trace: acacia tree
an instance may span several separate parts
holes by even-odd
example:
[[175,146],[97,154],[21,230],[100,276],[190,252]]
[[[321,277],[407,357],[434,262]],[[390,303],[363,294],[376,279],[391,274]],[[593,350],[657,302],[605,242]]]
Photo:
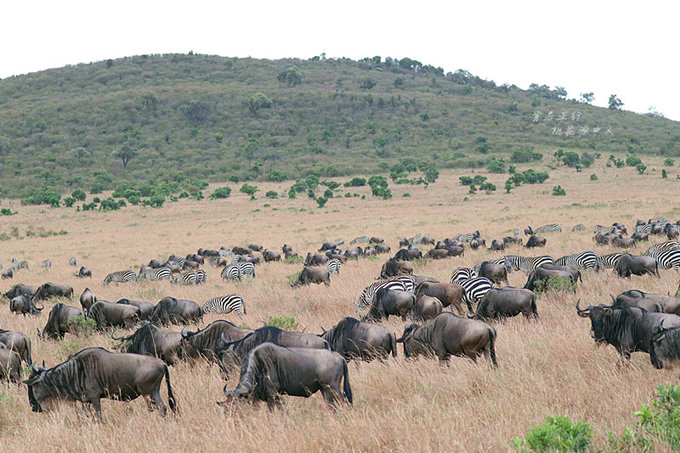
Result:
[[580,96],[580,101],[583,103],[587,104],[591,104],[593,101],[595,97],[593,92],[589,92],[585,93],[581,93]]
[[620,110],[620,108],[624,105],[622,101],[614,94],[611,94],[608,100],[608,108],[612,110]]
[[131,159],[135,157],[138,153],[138,148],[136,144],[132,143],[129,137],[126,137],[120,150],[114,151],[113,156],[121,159],[124,167],[126,169],[128,164]]
[[290,86],[295,86],[301,83],[305,76],[303,72],[296,66],[294,65],[280,72],[277,77],[278,81],[282,83],[286,83]]

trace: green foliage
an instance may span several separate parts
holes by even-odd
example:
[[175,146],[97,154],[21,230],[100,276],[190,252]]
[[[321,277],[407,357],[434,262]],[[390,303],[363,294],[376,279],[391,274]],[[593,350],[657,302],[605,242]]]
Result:
[[317,203],[319,208],[323,208],[328,200],[328,198],[324,196],[320,196],[322,197],[317,197],[316,200]]
[[640,175],[644,174],[644,173],[647,168],[643,163],[640,163],[636,165],[636,169]]
[[506,193],[511,193],[511,189],[513,188],[513,183],[512,178],[508,178],[505,183],[504,187],[506,191]]
[[368,184],[371,188],[372,195],[378,197],[385,199],[388,199],[392,197],[391,189],[388,189],[388,183],[386,178],[382,176],[371,176],[368,181]]
[[463,176],[458,178],[462,186],[469,186],[473,184],[476,185],[480,185],[486,181],[488,179],[484,176],[480,175],[476,175],[473,177]]
[[675,164],[675,160],[671,158],[666,158],[664,161],[664,166],[671,167],[673,167]]
[[550,290],[557,292],[564,292],[562,291],[574,292],[576,289],[576,284],[571,282],[570,278],[559,276],[552,276],[546,281],[536,281],[534,285],[535,289],[534,292],[544,292]]
[[405,191],[402,195],[402,197],[409,197],[411,196],[410,193],[406,192]]
[[72,197],[68,197],[63,200],[64,207],[72,207],[76,201],[76,199]]
[[501,174],[505,173],[506,169],[505,168],[505,162],[503,158],[493,158],[486,167],[488,171],[492,173]]
[[84,201],[86,198],[86,194],[83,190],[79,189],[75,189],[71,194],[71,198],[72,197],[79,201]]
[[79,315],[69,319],[68,324],[70,333],[80,336],[89,336],[93,335],[96,331],[97,326],[95,320],[91,318],[84,317],[83,315]]
[[631,167],[635,167],[640,164],[642,163],[642,161],[638,156],[632,155],[628,155],[625,160],[626,165]]
[[24,205],[41,205],[46,204],[55,207],[59,207],[61,198],[61,194],[55,190],[47,187],[44,187],[39,189],[30,189],[28,193],[20,202]]
[[273,199],[277,199],[278,197],[278,193],[275,191],[267,191],[265,195],[267,197],[265,198]]
[[590,180],[593,181],[597,181],[598,179],[597,175],[595,174],[591,174],[590,176]]
[[366,77],[361,81],[360,88],[364,90],[370,90],[375,87],[377,83],[374,79],[370,77]]
[[555,417],[547,416],[545,422],[539,425],[533,426],[527,434],[524,439],[516,437],[511,440],[511,445],[521,452],[583,452],[587,451],[591,444],[592,436],[592,430],[586,422],[580,421],[573,423],[567,416],[557,415]]
[[665,179],[668,177],[666,169],[662,169],[662,178]]
[[282,83],[285,83],[289,86],[296,86],[300,84],[306,75],[300,70],[298,66],[293,65],[278,73],[277,80]]
[[96,208],[97,204],[98,203],[92,202],[90,203],[84,203],[82,206],[82,211],[94,210]]
[[108,211],[117,210],[125,206],[125,200],[117,200],[112,197],[108,197],[108,198],[101,201],[100,205],[99,210]]
[[256,114],[260,110],[269,108],[273,105],[273,101],[265,93],[257,92],[249,96],[247,104],[249,109],[251,113]]
[[316,189],[320,183],[319,177],[316,175],[310,175],[305,178],[305,184],[307,188],[312,190],[316,190]]
[[285,173],[280,171],[274,170],[269,173],[268,178],[270,181],[277,182],[281,182],[287,179],[288,179],[288,175]]
[[0,209],[0,215],[5,216],[9,216],[14,215],[18,213],[17,211],[13,211],[9,208],[4,208]]
[[581,162],[581,158],[579,157],[578,153],[569,151],[563,154],[560,159],[564,165],[573,168],[577,167]]
[[552,190],[552,195],[555,196],[562,196],[566,195],[566,191],[560,186],[562,185],[557,185],[559,186],[554,186]]
[[497,189],[495,185],[489,182],[485,182],[479,186],[479,190],[483,190],[487,193],[485,194],[489,194]]
[[611,110],[618,110],[624,105],[622,101],[614,94],[612,94],[608,99],[608,108]]
[[643,404],[640,410],[634,413],[639,417],[639,425],[644,432],[670,445],[673,450],[680,450],[680,387],[669,384],[665,384],[657,387],[657,393],[650,406]]
[[243,193],[253,196],[259,190],[256,186],[247,184],[245,182],[239,190],[242,194]]
[[269,316],[265,321],[265,326],[272,326],[277,327],[283,330],[293,330],[297,328],[298,324],[293,316]]
[[533,161],[540,161],[543,156],[541,153],[535,152],[534,153],[533,148],[525,147],[513,150],[511,154],[510,161],[514,163],[525,163]]
[[210,199],[214,200],[217,199],[222,199],[229,198],[231,194],[231,188],[229,187],[219,187],[221,188],[217,188],[210,196]]

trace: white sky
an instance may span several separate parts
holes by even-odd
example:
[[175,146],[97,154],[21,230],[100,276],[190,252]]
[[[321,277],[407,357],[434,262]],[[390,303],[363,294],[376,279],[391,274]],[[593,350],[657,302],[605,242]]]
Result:
[[680,121],[680,51],[680,1],[557,1],[486,0],[449,1],[291,0],[192,1],[122,0],[105,2],[93,0],[7,0],[0,7],[0,78],[62,66],[141,54],[185,52],[256,58],[310,57],[325,52],[328,57],[348,57],[354,59],[375,56],[408,57],[442,68],[447,72],[463,68],[483,78],[527,88],[530,83],[565,86],[569,98],[578,98],[581,92],[595,92],[595,105],[606,106],[609,94],[616,94],[624,103],[623,109],[646,113],[651,106],[668,118]]

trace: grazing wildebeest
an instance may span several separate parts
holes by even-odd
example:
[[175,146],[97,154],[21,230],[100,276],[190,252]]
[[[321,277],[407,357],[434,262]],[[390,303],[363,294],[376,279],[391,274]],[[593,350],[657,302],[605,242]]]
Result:
[[122,342],[116,348],[123,352],[154,356],[159,358],[169,365],[177,364],[180,354],[180,348],[181,334],[161,327],[153,323],[147,323],[136,330],[132,335],[120,337],[115,337],[113,330],[111,334],[112,339]]
[[535,295],[531,290],[509,287],[505,287],[501,289],[493,289],[486,293],[480,301],[473,319],[491,319],[513,317],[521,313],[527,318],[538,318]]
[[418,287],[416,291],[416,295],[419,299],[423,295],[435,297],[441,302],[443,307],[452,306],[462,316],[464,312],[462,304],[463,298],[465,292],[463,287],[454,283],[437,283],[423,282]]
[[390,315],[400,316],[404,320],[415,303],[415,295],[411,292],[396,290],[392,290],[388,288],[380,288],[376,293],[374,297],[368,314],[365,319],[375,320],[388,319]]
[[505,244],[504,240],[499,240],[493,239],[495,240],[492,240],[491,246],[489,250],[496,251],[503,251],[505,248]]
[[528,248],[541,247],[545,246],[546,242],[546,238],[533,235],[531,235],[527,241],[525,247]]
[[660,278],[660,275],[658,271],[658,262],[654,258],[646,256],[638,256],[623,254],[617,262],[614,268],[618,275],[622,277],[630,278],[631,275],[639,275],[650,274],[655,275]]
[[10,267],[10,269],[3,270],[1,274],[0,274],[2,279],[9,279],[13,278],[13,271]]
[[422,295],[417,298],[411,312],[411,319],[423,322],[436,317],[443,311],[443,304],[438,298],[426,295]]
[[481,265],[478,274],[479,276],[488,278],[490,280],[495,284],[499,285],[504,282],[508,284],[507,268],[502,264],[495,263],[490,261],[484,261]]
[[306,257],[304,264],[306,266],[319,266],[325,264],[328,260],[329,258],[324,254],[316,254],[312,255],[310,251]]
[[380,244],[384,243],[384,239],[380,237],[372,236],[369,241],[371,243],[376,244]]
[[524,230],[524,234],[528,236],[530,236],[534,234],[533,230],[532,230],[531,226],[527,226]]
[[48,299],[54,297],[62,297],[71,298],[73,295],[73,289],[71,286],[47,282],[40,286],[36,292],[34,296],[34,300],[43,300]]
[[83,292],[80,297],[80,302],[84,312],[87,313],[92,305],[97,302],[98,298],[89,288],[85,288]]
[[412,324],[407,325],[402,336],[396,341],[404,343],[404,353],[406,357],[414,357],[421,354],[435,354],[442,362],[448,362],[451,355],[466,356],[476,362],[477,357],[483,354],[492,361],[493,367],[497,366],[495,347],[496,329],[482,321],[459,318],[451,313],[444,312],[435,318],[428,321],[422,325]]
[[8,349],[15,350],[26,364],[32,363],[31,352],[31,340],[24,334],[20,332],[10,331],[0,329],[0,344],[2,344]]
[[446,249],[432,249],[427,252],[426,256],[429,258],[434,259],[441,259],[448,258],[450,255],[448,250]]
[[511,245],[517,245],[522,246],[523,244],[523,240],[521,237],[515,236],[504,236],[503,239],[504,246]]
[[331,349],[340,354],[348,361],[354,358],[369,361],[375,358],[385,359],[390,355],[397,357],[396,337],[394,333],[380,325],[361,321],[347,316],[332,328],[319,336],[327,341]]
[[71,356],[64,362],[50,369],[32,367],[29,379],[23,382],[28,386],[29,402],[34,412],[41,412],[44,402],[54,398],[75,400],[90,405],[94,408],[96,418],[101,420],[101,410],[100,399],[104,397],[126,401],[132,400],[141,395],[151,399],[155,407],[165,416],[166,408],[160,396],[160,386],[164,376],[168,390],[168,399],[171,410],[176,411],[176,403],[172,392],[168,368],[164,362],[156,358],[137,354],[113,353],[102,348],[87,348]]
[[62,303],[57,303],[49,313],[48,320],[42,332],[38,331],[39,337],[43,339],[47,338],[60,339],[64,337],[65,333],[69,333],[71,327],[68,321],[77,316],[83,316],[83,312],[79,309],[75,307],[68,306]]
[[4,348],[0,348],[0,380],[12,382],[19,385],[21,382],[21,360],[18,353],[13,350]]
[[281,346],[288,347],[322,349],[330,349],[329,344],[322,338],[316,335],[298,332],[291,332],[283,330],[273,326],[266,326],[256,330],[239,340],[229,342],[223,339],[222,345],[217,348],[216,352],[223,377],[226,379],[230,370],[244,360],[254,348],[264,343],[272,343]]
[[34,299],[26,295],[21,295],[11,299],[9,308],[11,313],[19,313],[24,315],[28,314],[35,315],[39,315],[44,308],[45,307],[37,307],[33,301]]
[[548,285],[551,278],[560,277],[568,280],[572,285],[573,290],[575,293],[577,283],[572,273],[564,270],[556,269],[547,269],[543,266],[536,269],[530,273],[524,288],[534,292],[548,289]]
[[217,361],[216,349],[226,341],[230,342],[239,340],[254,331],[252,329],[242,328],[224,320],[218,320],[198,331],[194,332],[182,330],[180,344],[180,355],[182,359],[196,359],[200,357],[204,357],[212,361]]
[[664,367],[664,364],[676,362],[680,361],[680,328],[664,328],[664,320],[660,320],[654,328],[649,350],[651,363],[655,368],[660,369]]
[[637,241],[649,241],[649,234],[647,233],[638,232],[634,232],[631,238]]
[[281,259],[281,254],[277,252],[267,249],[265,249],[262,255],[264,259],[265,262],[280,261]]
[[150,316],[154,309],[154,305],[147,301],[142,301],[130,300],[126,298],[122,298],[115,303],[119,304],[123,304],[130,305],[137,307],[140,311],[140,320],[147,320]]
[[402,275],[409,275],[413,274],[413,266],[409,262],[405,261],[400,261],[394,258],[390,258],[388,261],[383,264],[380,275],[380,278],[387,278],[394,277]]
[[[244,361],[238,386],[233,390],[227,392],[225,384],[224,393],[227,400],[221,404],[227,409],[234,399],[249,398],[255,401],[265,401],[270,409],[281,405],[280,394],[287,394],[291,396],[307,397],[320,390],[328,406],[334,407],[343,397],[352,404],[352,394],[349,380],[347,363],[340,354],[327,350],[296,348],[289,348],[267,343],[254,348]],[[344,378],[344,386],[340,386]]]
[[636,243],[635,239],[631,238],[629,238],[615,237],[611,242],[614,247],[625,248],[627,248],[636,247]]
[[680,315],[680,299],[676,297],[670,296],[647,293],[637,290],[630,290],[621,294],[614,299],[614,306],[637,306],[651,312],[659,312]]
[[11,289],[4,293],[4,297],[8,298],[10,300],[17,296],[22,295],[26,295],[32,297],[34,296],[38,289],[38,286],[33,286],[21,284],[16,284]]
[[69,265],[76,266],[77,264],[77,259],[74,257],[73,257],[69,259]]
[[377,254],[391,253],[391,247],[383,244],[376,244],[375,249]]
[[77,274],[76,273],[76,277],[81,278],[86,278],[84,277],[92,278],[92,274],[91,270],[83,266],[81,266]]
[[121,327],[130,328],[140,320],[140,310],[136,307],[132,305],[112,303],[100,300],[93,304],[88,310],[87,317],[93,319],[96,323],[98,329],[103,329],[109,327]]
[[605,342],[614,346],[623,359],[629,359],[632,352],[639,351],[648,352],[653,333],[654,326],[661,320],[669,327],[680,327],[680,317],[671,314],[659,313],[651,313],[638,307],[624,307],[616,308],[610,305],[601,304],[597,306],[590,305],[584,309],[580,309],[580,300],[576,304],[577,314],[581,317],[590,318],[591,324],[591,333],[596,343],[600,344]]
[[421,251],[416,249],[401,249],[395,254],[394,258],[397,260],[406,261],[410,261],[414,259],[420,259],[423,255]]
[[201,306],[195,302],[187,300],[178,299],[171,297],[165,297],[155,306],[149,319],[152,321],[162,325],[166,325],[171,323],[175,324],[202,323],[203,317],[203,312]]
[[300,274],[294,283],[289,286],[295,287],[312,283],[319,284],[323,283],[327,286],[330,285],[330,274],[328,270],[324,268],[304,267]]

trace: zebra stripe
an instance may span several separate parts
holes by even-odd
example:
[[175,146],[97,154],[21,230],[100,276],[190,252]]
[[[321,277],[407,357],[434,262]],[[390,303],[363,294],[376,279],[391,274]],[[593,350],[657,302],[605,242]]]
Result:
[[249,262],[238,262],[237,265],[242,276],[249,276],[253,278],[255,277],[255,268],[253,263]]
[[574,254],[561,257],[555,261],[556,265],[566,266],[570,266],[583,269],[596,269],[598,266],[598,255],[591,251],[585,251],[583,252]]
[[389,280],[378,281],[365,288],[361,294],[357,303],[355,303],[358,313],[361,307],[367,307],[371,306],[374,297],[378,290],[384,288],[391,290],[399,290],[414,293],[415,291],[415,278],[412,276],[399,276],[399,277]]
[[484,277],[473,277],[475,278],[462,279],[454,283],[456,283],[464,288],[464,292],[463,301],[467,304],[469,312],[473,313],[472,303],[478,304],[483,296],[494,287],[493,282]]
[[676,270],[680,269],[680,250],[676,249],[667,250],[655,251],[648,255],[649,256],[656,259],[658,263],[659,268],[668,269],[672,268]]
[[189,285],[197,285],[206,281],[207,274],[202,269],[197,271],[189,272],[177,275],[171,282],[174,284]]
[[145,279],[151,281],[166,279],[171,280],[172,276],[172,272],[169,268],[165,267],[154,269],[147,269],[141,270],[136,279]]
[[585,231],[585,225],[581,224],[577,224],[572,228],[572,232],[581,231]]
[[122,271],[119,271],[108,274],[103,281],[103,286],[108,286],[112,281],[117,285],[119,283],[132,282],[136,281],[137,277],[135,272],[131,270],[126,270]]
[[597,225],[594,229],[594,233],[598,233],[598,232],[606,235],[611,233],[618,229],[616,226],[606,227],[599,225]]
[[653,224],[644,224],[642,225],[636,225],[634,228],[634,232],[651,234],[654,226]]
[[326,268],[330,274],[339,274],[340,269],[341,265],[340,260],[336,258],[329,260],[326,264]]
[[598,256],[598,267],[606,269],[614,268],[616,264],[622,255],[623,254],[617,253],[613,253],[611,254]]
[[223,269],[221,273],[221,277],[224,282],[231,281],[241,281],[242,277],[241,273],[237,264],[230,264]]
[[659,217],[650,219],[648,223],[650,224],[663,223],[667,223],[668,221],[668,219],[664,216]]
[[217,297],[206,302],[202,307],[203,313],[214,313],[227,314],[233,311],[240,317],[244,314],[246,314],[246,310],[245,303],[240,295],[232,294],[232,295]]
[[449,283],[457,283],[462,280],[474,278],[478,276],[476,272],[472,269],[468,268],[456,268],[453,272],[452,276]]
[[532,271],[545,264],[555,264],[554,259],[550,256],[526,257],[512,255],[504,256],[506,264],[516,270],[520,270],[526,274],[528,274]]
[[656,244],[652,246],[645,252],[642,254],[647,256],[651,256],[651,253],[667,250],[680,249],[680,242],[676,241],[667,241],[667,242]]
[[549,224],[540,227],[535,230],[533,234],[540,234],[550,232],[560,232],[562,231],[561,226],[560,224]]

